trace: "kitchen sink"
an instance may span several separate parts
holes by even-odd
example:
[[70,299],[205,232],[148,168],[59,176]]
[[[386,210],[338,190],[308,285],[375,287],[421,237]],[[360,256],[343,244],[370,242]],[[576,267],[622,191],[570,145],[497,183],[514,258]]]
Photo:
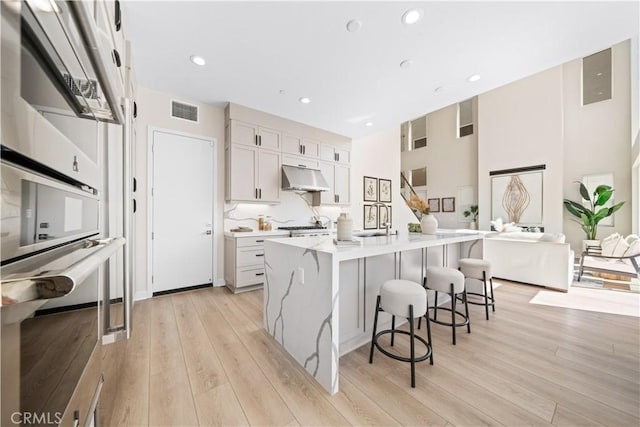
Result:
[[367,237],[382,236],[386,236],[386,232],[384,231],[360,231],[358,232],[354,232],[353,235],[355,237]]

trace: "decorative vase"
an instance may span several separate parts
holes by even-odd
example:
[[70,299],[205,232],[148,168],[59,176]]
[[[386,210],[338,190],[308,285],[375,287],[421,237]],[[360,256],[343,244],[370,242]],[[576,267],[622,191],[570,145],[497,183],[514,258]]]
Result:
[[344,212],[339,215],[337,222],[337,235],[336,237],[338,241],[348,241],[352,240],[353,226],[353,221],[349,213]]
[[469,229],[473,230],[477,230],[477,222],[475,221],[471,221],[469,224]]
[[421,225],[422,234],[432,235],[435,234],[438,226],[438,222],[434,215],[426,214],[422,216],[420,223]]

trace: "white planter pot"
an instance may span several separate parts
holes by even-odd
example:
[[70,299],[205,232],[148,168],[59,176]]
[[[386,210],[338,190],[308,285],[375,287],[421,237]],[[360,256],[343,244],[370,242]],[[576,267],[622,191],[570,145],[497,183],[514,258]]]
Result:
[[600,245],[600,240],[582,240],[582,252],[585,252],[587,248],[587,246],[595,246],[599,247]]
[[427,214],[423,216],[420,222],[422,231],[422,234],[426,234],[431,235],[435,234],[438,226],[438,222],[434,215]]
[[471,221],[469,224],[469,229],[473,230],[477,230],[477,222],[475,221]]

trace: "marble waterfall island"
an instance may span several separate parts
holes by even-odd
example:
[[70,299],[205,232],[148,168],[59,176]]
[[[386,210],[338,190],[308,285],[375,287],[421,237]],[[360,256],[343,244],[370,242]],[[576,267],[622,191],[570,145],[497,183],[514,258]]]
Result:
[[[469,247],[484,238],[481,233],[442,231],[435,235],[407,234],[363,238],[360,246],[336,246],[330,236],[299,237],[267,240],[265,246],[264,327],[273,338],[331,394],[338,393],[339,357],[370,341],[376,297],[383,282],[396,277],[421,282],[426,266],[445,265],[456,267],[459,258],[468,256]],[[390,323],[390,316],[381,313],[379,322],[381,329]]]

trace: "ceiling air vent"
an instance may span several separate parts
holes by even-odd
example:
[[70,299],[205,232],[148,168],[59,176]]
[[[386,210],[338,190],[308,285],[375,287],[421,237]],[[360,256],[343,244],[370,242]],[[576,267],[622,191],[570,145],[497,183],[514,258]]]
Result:
[[171,117],[190,121],[198,123],[198,107],[196,106],[172,100],[171,103]]

